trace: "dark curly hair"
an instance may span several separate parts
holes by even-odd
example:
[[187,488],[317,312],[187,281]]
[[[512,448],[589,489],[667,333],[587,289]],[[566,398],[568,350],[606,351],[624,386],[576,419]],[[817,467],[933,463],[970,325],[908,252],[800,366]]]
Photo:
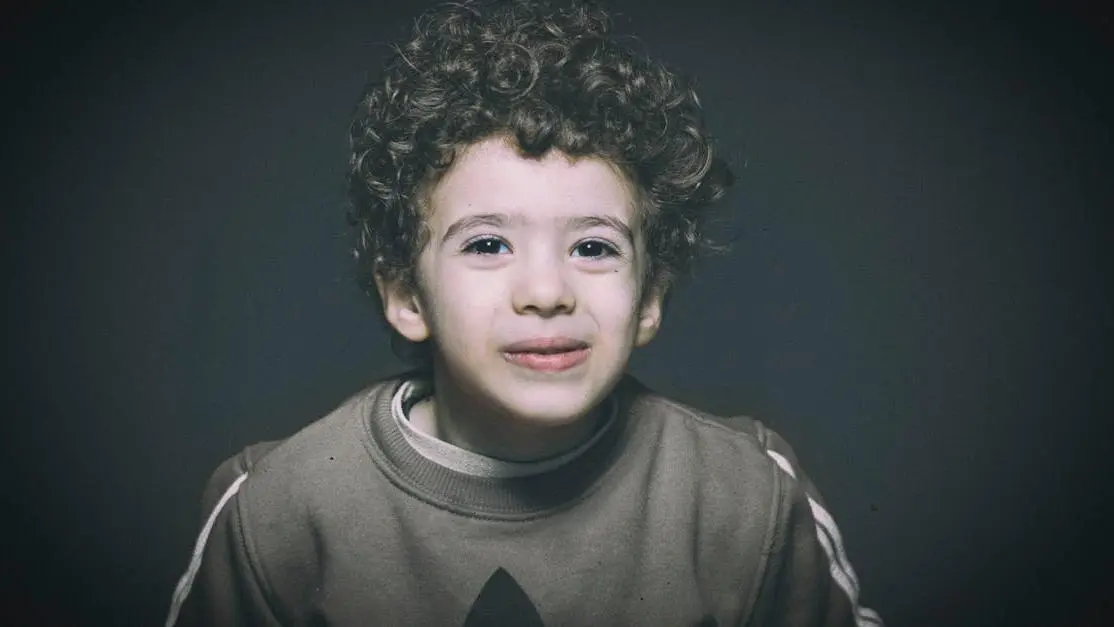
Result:
[[708,205],[720,198],[733,181],[729,166],[716,154],[690,80],[613,39],[609,15],[593,4],[579,2],[558,8],[542,0],[467,1],[441,4],[418,18],[409,42],[393,47],[380,75],[364,90],[350,127],[349,220],[355,235],[354,251],[361,287],[378,300],[374,275],[418,289],[417,260],[429,237],[423,216],[426,196],[460,151],[479,140],[501,135],[514,139],[523,157],[541,157],[554,148],[573,157],[592,156],[606,159],[624,172],[638,193],[640,220],[647,244],[649,261],[644,284],[668,285],[687,273],[699,252],[715,247],[705,233]]

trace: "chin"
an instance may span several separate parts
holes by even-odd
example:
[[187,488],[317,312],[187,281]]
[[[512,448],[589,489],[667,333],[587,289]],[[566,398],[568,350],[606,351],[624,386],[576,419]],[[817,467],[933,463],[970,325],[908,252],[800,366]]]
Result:
[[603,401],[611,387],[609,379],[586,374],[580,377],[554,379],[515,376],[495,391],[501,404],[512,414],[527,422],[556,427],[571,424],[585,417]]
[[587,405],[582,402],[572,402],[561,399],[554,399],[549,403],[545,399],[533,398],[531,399],[506,399],[505,405],[509,412],[522,422],[544,427],[560,427],[576,423],[587,416],[595,405]]

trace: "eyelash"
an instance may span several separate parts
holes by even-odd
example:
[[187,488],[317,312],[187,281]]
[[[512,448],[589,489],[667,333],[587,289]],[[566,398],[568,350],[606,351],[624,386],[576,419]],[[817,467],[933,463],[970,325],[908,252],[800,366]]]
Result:
[[[619,257],[623,256],[618,248],[605,240],[592,238],[578,242],[574,247],[573,251],[587,244],[597,244],[603,248],[602,254],[585,258],[593,259]],[[499,253],[479,252],[476,249],[479,244],[487,242],[495,242],[510,249],[510,247],[503,239],[493,236],[489,236],[485,235],[474,238],[466,242],[462,250],[463,252],[482,256],[489,256],[496,255]]]
[[589,257],[592,258],[609,258],[622,257],[621,253],[617,247],[604,240],[598,239],[587,239],[577,243],[574,247],[574,250],[588,244],[597,244],[603,248],[602,254],[597,257]]
[[462,249],[462,252],[484,256],[489,256],[493,253],[482,253],[475,250],[478,244],[489,242],[496,242],[508,248],[511,248],[502,239],[491,236],[480,236],[467,241]]

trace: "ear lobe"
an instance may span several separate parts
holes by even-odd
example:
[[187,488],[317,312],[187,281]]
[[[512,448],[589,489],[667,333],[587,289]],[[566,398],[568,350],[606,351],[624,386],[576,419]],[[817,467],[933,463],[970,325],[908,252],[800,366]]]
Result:
[[635,340],[635,346],[642,347],[649,343],[656,335],[662,321],[666,288],[662,287],[654,287],[649,290],[640,307],[638,328]]
[[385,316],[388,322],[397,332],[408,340],[415,343],[422,342],[429,338],[429,329],[420,300],[416,291],[410,288],[401,280],[388,280],[376,272],[375,277],[376,287],[383,305]]

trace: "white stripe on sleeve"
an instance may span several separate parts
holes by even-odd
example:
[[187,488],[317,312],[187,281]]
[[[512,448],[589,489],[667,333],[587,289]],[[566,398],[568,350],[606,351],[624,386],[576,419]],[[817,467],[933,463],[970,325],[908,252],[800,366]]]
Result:
[[[845,551],[841,535],[833,518],[826,509],[809,495],[808,500],[816,525],[817,536],[829,559],[831,576],[836,583],[847,595],[858,627],[866,627],[879,626],[883,624],[879,615],[873,610],[859,606],[859,582]],[[795,470],[787,458],[774,450],[766,449],[767,453],[781,469],[795,479],[797,478]]]
[[180,580],[175,590],[166,623],[166,627],[173,627],[177,620],[181,607],[189,593],[201,564],[207,540],[219,515],[229,500],[237,493],[248,474],[244,473],[238,476],[224,493],[209,516],[199,535],[187,570]]

